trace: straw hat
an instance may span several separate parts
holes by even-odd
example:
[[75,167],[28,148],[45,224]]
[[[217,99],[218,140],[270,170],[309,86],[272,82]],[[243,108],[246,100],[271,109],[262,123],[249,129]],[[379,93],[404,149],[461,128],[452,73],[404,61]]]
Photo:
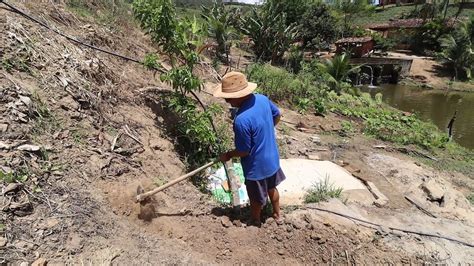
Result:
[[252,93],[256,88],[258,84],[248,82],[245,75],[239,72],[228,72],[222,79],[220,84],[215,87],[214,96],[220,98],[239,98],[244,97]]

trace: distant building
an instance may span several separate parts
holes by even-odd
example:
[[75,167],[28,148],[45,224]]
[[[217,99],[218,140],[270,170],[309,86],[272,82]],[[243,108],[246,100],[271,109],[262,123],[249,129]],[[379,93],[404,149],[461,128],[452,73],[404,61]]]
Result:
[[344,38],[339,40],[335,42],[336,48],[336,54],[340,54],[344,52],[349,52],[353,58],[358,58],[367,55],[374,49],[375,43],[372,37],[351,37],[349,38]]

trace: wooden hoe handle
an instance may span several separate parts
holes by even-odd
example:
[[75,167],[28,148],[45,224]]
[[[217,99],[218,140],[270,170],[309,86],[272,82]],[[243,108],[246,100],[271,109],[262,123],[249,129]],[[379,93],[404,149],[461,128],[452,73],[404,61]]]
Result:
[[142,201],[148,197],[153,195],[167,188],[184,180],[207,168],[219,162],[219,160],[215,160],[204,165],[199,168],[192,171],[173,180],[163,185],[148,192],[141,194],[137,195],[136,199],[137,203]]

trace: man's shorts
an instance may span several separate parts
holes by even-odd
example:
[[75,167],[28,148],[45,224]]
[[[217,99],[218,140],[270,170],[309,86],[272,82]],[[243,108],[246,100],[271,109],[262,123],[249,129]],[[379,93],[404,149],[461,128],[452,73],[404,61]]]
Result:
[[271,176],[261,180],[256,181],[250,180],[245,180],[246,187],[248,196],[251,202],[252,201],[258,202],[264,205],[267,203],[268,194],[268,190],[275,188],[286,178],[283,172],[280,168],[275,174]]

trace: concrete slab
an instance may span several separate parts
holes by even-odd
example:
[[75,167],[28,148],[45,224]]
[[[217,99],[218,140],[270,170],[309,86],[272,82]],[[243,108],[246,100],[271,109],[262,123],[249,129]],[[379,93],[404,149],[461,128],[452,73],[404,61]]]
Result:
[[358,195],[356,197],[365,202],[373,202],[373,197],[366,187],[361,181],[354,177],[347,171],[343,168],[329,161],[319,161],[304,159],[282,159],[280,162],[281,167],[287,178],[287,179],[278,186],[278,189],[280,193],[280,200],[283,205],[298,205],[303,203],[303,199],[306,191],[316,183],[323,182],[327,176],[330,182],[338,187],[342,187],[345,195],[347,195],[350,199],[351,191]]

